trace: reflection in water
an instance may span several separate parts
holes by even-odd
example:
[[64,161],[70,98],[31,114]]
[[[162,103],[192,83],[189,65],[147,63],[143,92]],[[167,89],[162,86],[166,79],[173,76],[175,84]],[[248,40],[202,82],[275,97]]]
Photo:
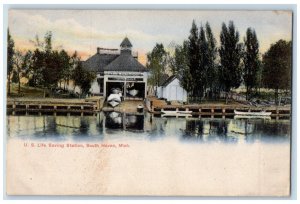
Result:
[[105,127],[112,129],[116,129],[123,128],[123,117],[121,113],[115,112],[109,112],[108,114],[107,112],[105,119],[106,119],[105,122]]
[[30,138],[67,140],[65,139],[86,140],[121,139],[127,137],[138,139],[154,140],[161,139],[170,138],[186,142],[208,143],[215,142],[235,143],[240,142],[254,143],[255,142],[262,142],[289,141],[290,135],[290,120],[252,119],[218,119],[168,118],[154,117],[150,114],[138,115],[127,113],[109,112],[97,114],[97,117],[87,116],[7,116],[7,129],[8,137]]
[[105,117],[103,118],[105,121],[105,128],[112,129],[120,129],[136,131],[143,131],[144,129],[144,115],[137,115],[130,113],[111,112],[107,112],[105,115]]
[[237,141],[235,140],[229,140],[228,134],[228,124],[229,126],[228,120],[190,120],[186,121],[186,125],[187,124],[182,137],[185,140],[189,140],[201,142],[223,141]]

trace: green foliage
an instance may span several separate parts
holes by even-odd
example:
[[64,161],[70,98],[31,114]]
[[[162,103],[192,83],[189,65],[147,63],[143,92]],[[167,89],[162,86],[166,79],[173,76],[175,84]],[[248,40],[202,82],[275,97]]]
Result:
[[13,69],[14,60],[13,57],[15,52],[14,47],[14,42],[10,34],[9,30],[8,29],[7,48],[7,75],[9,75]]
[[275,98],[276,104],[278,101],[278,93],[279,89],[291,89],[291,77],[292,55],[292,42],[290,41],[288,42],[283,40],[279,40],[274,44],[272,44],[268,51],[263,55],[263,86],[267,88],[274,89],[275,91]]
[[221,69],[221,80],[220,82],[223,90],[227,92],[228,92],[233,88],[238,88],[240,85],[242,78],[242,72],[240,64],[242,53],[241,49],[242,47],[240,43],[239,42],[239,35],[238,31],[236,31],[234,24],[231,20],[228,26],[228,28],[225,23],[222,24],[222,28],[220,36],[220,40],[221,44],[219,50]]
[[251,95],[252,91],[252,89],[259,86],[260,81],[260,63],[261,65],[259,58],[259,44],[257,38],[256,33],[254,29],[248,28],[246,32],[246,37],[244,40],[244,51],[243,60],[244,66],[243,73],[243,77],[246,88],[246,98],[249,99],[249,95]]
[[180,84],[187,92],[191,92],[193,87],[192,86],[192,77],[190,73],[189,65],[188,46],[188,42],[186,41],[185,40],[182,46],[179,45],[175,47],[175,51],[174,56],[172,59],[172,63],[171,65],[173,74],[176,75],[180,82]]
[[23,57],[21,68],[22,74],[22,76],[26,77],[30,71],[32,67],[33,61],[32,62],[33,52],[29,50],[28,50]]
[[18,72],[15,70],[13,70],[12,73],[11,82],[16,83],[18,83],[19,77],[18,76]]
[[14,59],[13,82],[18,83],[18,94],[20,94],[20,81],[22,77],[26,72],[26,70],[30,61],[30,52],[29,52],[24,55],[18,50],[17,50],[14,55]]
[[199,56],[199,34],[198,29],[194,20],[193,19],[192,25],[192,29],[191,27],[188,43],[188,50],[189,62],[188,66],[189,66],[190,75],[192,76],[191,83],[190,82],[192,89],[192,95],[197,95],[195,94],[199,91],[195,88],[196,86],[196,79],[198,76],[198,70],[200,65]]
[[44,87],[48,88],[54,88],[57,86],[58,82],[61,77],[62,69],[62,61],[60,55],[61,54],[57,51],[48,51],[44,53],[44,59],[43,57],[44,63],[44,64],[41,74],[42,72],[42,78]]
[[10,77],[12,73],[14,64],[14,59],[13,57],[15,52],[14,47],[14,42],[10,34],[9,30],[8,29],[7,38],[7,86],[8,90],[7,93],[9,96],[10,92],[10,84],[11,80]]
[[60,80],[68,81],[71,77],[71,67],[72,69],[71,57],[67,54],[65,50],[56,51],[58,50],[52,50],[52,32],[48,31],[45,35],[44,42],[40,42],[40,41],[37,35],[35,44],[37,48],[32,54],[31,57],[32,62],[28,72],[27,72],[29,80],[29,85],[34,86],[42,86],[48,89],[55,88]]
[[73,66],[71,58],[64,49],[59,52],[60,70],[60,74],[59,80],[62,81],[62,80],[66,83],[64,84],[68,83],[71,78],[71,75],[73,70]]
[[199,62],[199,66],[196,71],[195,83],[194,92],[195,95],[193,96],[203,97],[206,87],[208,80],[207,82],[208,64],[208,45],[205,33],[203,26],[200,26],[199,38],[198,45],[199,49],[198,53],[200,55],[198,56]]
[[151,52],[147,54],[147,58],[148,60],[146,66],[146,67],[150,69],[150,71],[149,84],[153,86],[158,87],[160,78],[164,74],[166,70],[168,54],[165,50],[163,44],[159,44],[157,43]]
[[189,64],[188,64],[190,72],[190,76],[193,76],[190,83],[192,88],[192,95],[196,97],[202,98],[208,89],[211,93],[216,92],[217,88],[217,77],[216,60],[217,54],[216,41],[212,33],[211,27],[207,21],[205,28],[200,25],[199,32],[194,20],[193,21],[188,43],[188,58]]
[[207,87],[209,90],[209,96],[216,95],[216,93],[218,90],[218,85],[219,83],[218,78],[217,61],[216,63],[217,55],[217,50],[216,41],[214,37],[209,23],[207,21],[206,26],[207,48],[207,52],[206,50],[207,56],[207,71],[206,75],[207,83],[206,82]]
[[52,33],[51,31],[47,31],[44,37],[44,48],[46,52],[51,52],[52,50]]
[[32,55],[32,65],[28,73],[29,83],[29,85],[34,86],[43,86],[43,87],[48,89],[55,86],[57,75],[57,70],[58,68],[56,66],[58,58],[56,53],[52,51],[52,35],[51,31],[47,31],[44,37],[44,42],[40,41],[38,36],[36,36],[35,41],[32,42],[35,44],[36,48]]
[[44,67],[44,52],[38,48],[33,51],[31,58],[32,62],[32,66],[30,66],[27,73],[27,77],[29,78],[29,85],[35,87],[39,85],[42,85],[43,81],[42,80],[42,71]]
[[31,55],[31,65],[28,70],[27,73],[29,80],[29,85],[34,86],[42,86],[48,89],[52,88],[56,88],[59,82],[64,81],[65,84],[69,82],[69,80],[73,79],[76,86],[80,86],[82,94],[86,94],[91,87],[91,83],[96,77],[95,73],[92,73],[84,69],[81,64],[76,52],[71,56],[64,50],[52,50],[52,32],[50,31],[45,34],[44,39],[44,43],[40,41],[37,35],[34,44],[35,42],[36,49]]
[[92,72],[88,71],[83,67],[81,62],[80,61],[77,63],[72,76],[75,85],[80,87],[81,89],[81,94],[83,95],[87,94],[89,90],[91,87],[91,82],[96,79],[96,74]]
[[184,42],[182,46],[176,46],[174,55],[171,59],[171,69],[173,73],[177,76],[180,82],[182,87],[191,95],[200,99],[203,98],[205,93],[208,92],[207,96],[209,97],[216,96],[219,89],[219,76],[217,62],[217,56],[218,52],[215,39],[212,32],[211,28],[208,22],[205,25],[205,29],[202,25],[198,30],[194,20],[190,31],[190,35],[188,40]]

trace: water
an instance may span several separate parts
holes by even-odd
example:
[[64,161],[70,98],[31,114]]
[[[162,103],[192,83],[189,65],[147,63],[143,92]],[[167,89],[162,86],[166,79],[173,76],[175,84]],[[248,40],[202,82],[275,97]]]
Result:
[[285,143],[290,141],[290,120],[254,119],[212,119],[208,118],[204,119],[186,118],[170,118],[154,117],[150,114],[138,115],[123,114],[114,112],[108,113],[101,113],[96,116],[14,116],[7,116],[7,130],[8,138],[34,139],[38,140],[55,141],[76,141],[80,142],[91,141],[113,141],[136,140],[142,140],[159,142],[161,140],[169,139],[185,143],[227,143],[231,144],[246,143]]

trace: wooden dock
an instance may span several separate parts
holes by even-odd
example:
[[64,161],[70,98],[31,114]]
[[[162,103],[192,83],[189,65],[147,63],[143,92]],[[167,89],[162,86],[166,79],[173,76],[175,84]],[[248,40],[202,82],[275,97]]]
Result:
[[48,99],[40,98],[42,99],[10,98],[7,101],[7,114],[10,115],[82,115],[95,115],[101,111],[108,112],[112,111],[136,114],[144,114],[137,112],[137,105],[143,105],[144,109],[155,115],[161,115],[161,111],[192,111],[191,116],[199,118],[219,118],[232,117],[235,115],[233,110],[242,111],[253,111],[255,112],[263,110],[272,112],[271,117],[278,119],[290,119],[291,115],[291,106],[273,106],[263,107],[249,106],[241,104],[232,104],[228,105],[222,104],[206,104],[184,105],[180,104],[172,105],[167,105],[164,101],[160,100],[155,101],[155,103],[151,103],[147,99],[145,105],[143,100],[128,100],[124,101],[118,106],[114,108],[105,103],[103,97],[92,97],[94,98],[80,99]]
[[219,118],[232,117],[235,115],[234,110],[241,111],[249,111],[258,112],[264,110],[272,113],[271,116],[273,118],[280,118],[289,119],[291,115],[291,106],[249,106],[242,104],[232,104],[228,105],[224,104],[206,104],[184,105],[180,104],[174,105],[167,105],[166,101],[160,100],[153,100],[152,102],[150,101],[146,101],[146,105],[149,112],[153,113],[155,115],[160,115],[162,111],[192,111],[191,115],[194,117],[200,117],[198,118],[204,117]]
[[221,117],[224,116],[234,116],[234,110],[241,111],[249,111],[258,112],[264,110],[270,112],[272,112],[271,117],[289,118],[291,116],[291,112],[289,107],[262,107],[240,106],[208,106],[203,105],[189,106],[179,106],[165,105],[167,106],[159,107],[155,107],[154,106],[152,110],[149,111],[155,114],[161,114],[161,111],[165,110],[168,111],[192,111],[191,115],[195,116],[199,116],[199,118],[203,116]]
[[98,98],[78,99],[43,99],[31,99],[17,98],[11,99],[11,98],[7,100],[7,115],[16,115],[20,114],[23,115],[83,115],[94,115],[102,109],[103,105],[103,97],[96,97]]

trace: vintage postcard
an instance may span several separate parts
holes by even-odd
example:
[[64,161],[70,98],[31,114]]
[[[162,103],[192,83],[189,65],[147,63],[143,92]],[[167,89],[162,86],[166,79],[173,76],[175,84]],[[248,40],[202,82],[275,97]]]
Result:
[[7,43],[6,110],[6,195],[98,195],[131,196],[290,196],[291,125],[292,31],[292,11],[284,10],[83,10],[9,9],[8,14]]

